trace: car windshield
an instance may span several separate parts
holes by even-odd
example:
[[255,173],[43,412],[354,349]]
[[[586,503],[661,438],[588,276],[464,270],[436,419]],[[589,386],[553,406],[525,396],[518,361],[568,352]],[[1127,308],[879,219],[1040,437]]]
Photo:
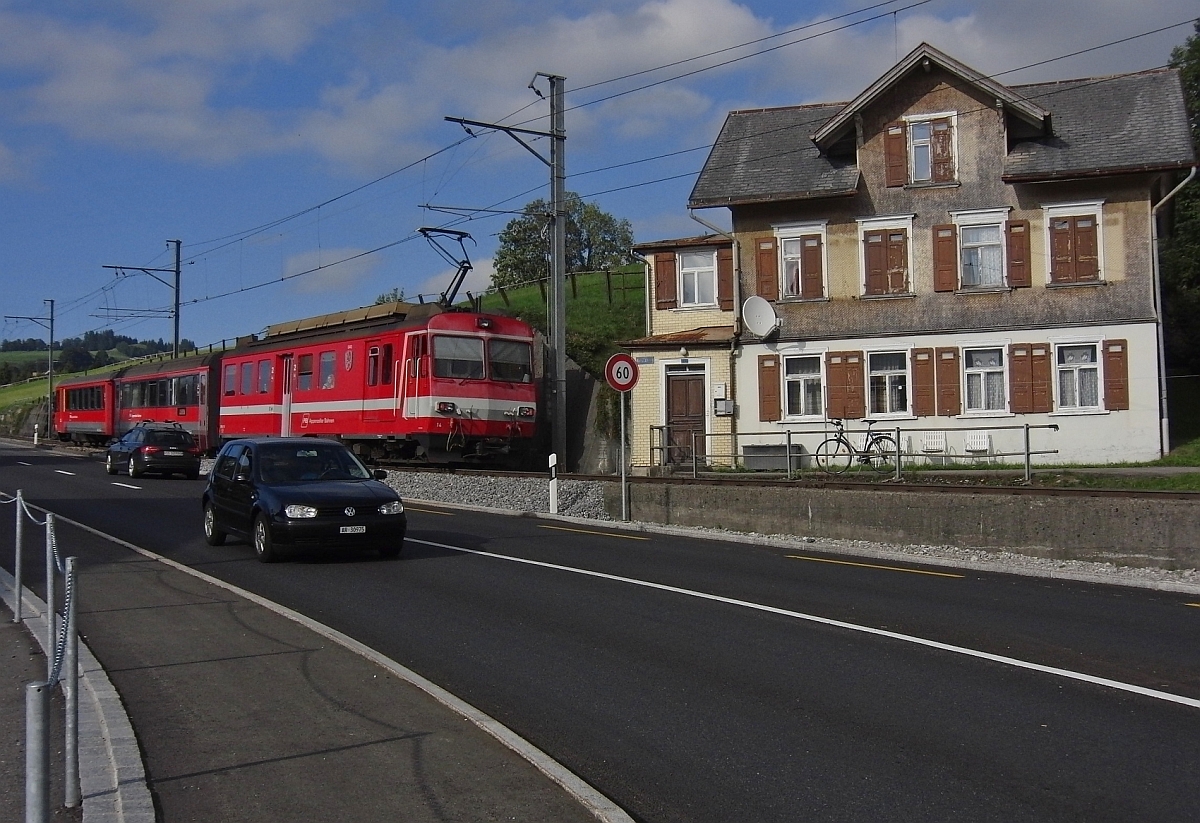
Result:
[[146,444],[164,447],[176,447],[185,448],[193,446],[192,436],[187,432],[183,431],[147,431],[144,440]]
[[369,479],[371,475],[352,453],[339,445],[315,444],[289,445],[273,444],[259,447],[259,468],[263,481],[270,483],[281,483],[338,480],[360,480]]

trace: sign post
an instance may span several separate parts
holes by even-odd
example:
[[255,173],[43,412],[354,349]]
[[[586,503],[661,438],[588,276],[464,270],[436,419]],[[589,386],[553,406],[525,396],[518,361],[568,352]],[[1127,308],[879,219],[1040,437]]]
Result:
[[605,365],[605,376],[608,384],[620,394],[620,441],[621,515],[623,523],[628,521],[627,465],[625,420],[626,414],[626,395],[637,383],[639,376],[639,367],[633,357],[625,353],[618,353],[611,356]]

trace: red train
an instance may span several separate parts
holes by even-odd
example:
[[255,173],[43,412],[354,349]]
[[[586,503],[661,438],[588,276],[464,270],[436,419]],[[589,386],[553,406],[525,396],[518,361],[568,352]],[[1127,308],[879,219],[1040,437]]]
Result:
[[56,388],[55,429],[60,439],[101,444],[143,420],[180,422],[207,452],[235,437],[307,435],[339,438],[366,459],[441,462],[493,459],[515,463],[533,450],[538,420],[538,398],[533,366],[533,329],[522,321],[496,315],[446,310],[436,304],[390,303],[268,327],[265,336],[241,339],[234,349],[130,366],[106,375],[65,379]]

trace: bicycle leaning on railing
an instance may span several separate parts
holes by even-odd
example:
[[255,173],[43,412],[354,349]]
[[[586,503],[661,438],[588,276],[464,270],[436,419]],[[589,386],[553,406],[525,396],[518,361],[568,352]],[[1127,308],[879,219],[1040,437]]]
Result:
[[868,421],[862,448],[856,448],[851,442],[845,431],[843,421],[835,419],[830,421],[835,430],[835,434],[822,442],[817,448],[814,455],[817,466],[826,473],[840,474],[848,470],[852,464],[868,465],[878,473],[885,474],[895,471],[898,447],[896,441],[892,436],[872,430],[875,421]]

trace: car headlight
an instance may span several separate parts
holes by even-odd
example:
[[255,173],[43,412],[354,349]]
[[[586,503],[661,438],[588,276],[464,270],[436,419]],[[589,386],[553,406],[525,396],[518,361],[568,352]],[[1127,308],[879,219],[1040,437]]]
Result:
[[394,515],[404,513],[404,507],[402,501],[397,500],[392,502],[386,503],[382,505],[378,508],[378,512],[383,515]]
[[304,505],[293,504],[285,507],[284,512],[288,518],[315,518],[319,512],[315,507]]

